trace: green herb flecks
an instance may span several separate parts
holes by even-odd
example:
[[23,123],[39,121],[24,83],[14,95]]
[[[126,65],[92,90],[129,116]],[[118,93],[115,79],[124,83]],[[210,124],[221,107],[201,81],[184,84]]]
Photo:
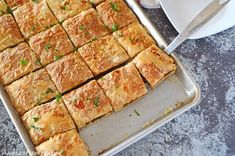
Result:
[[32,26],[31,29],[33,32],[36,28],[36,26]]
[[20,65],[24,66],[28,64],[30,62],[26,59],[21,59],[20,61]]
[[114,32],[118,30],[119,26],[117,24],[113,24],[112,27],[112,32]]
[[120,11],[118,7],[117,3],[114,2],[110,2],[110,3],[112,10],[117,12]]
[[46,48],[44,49],[48,52],[51,47],[52,46],[48,43],[47,43],[44,48]]
[[35,62],[35,64],[40,65],[40,59],[37,59]]
[[102,81],[106,79],[103,77],[99,79],[102,80]]
[[32,0],[33,3],[39,3],[39,0]]
[[96,97],[93,101],[94,106],[97,107],[99,106],[100,101],[99,97]]
[[138,116],[140,116],[139,112],[136,110],[134,110],[134,113]]
[[62,56],[58,55],[59,56],[54,56],[54,61],[56,61],[62,58]]
[[46,93],[47,94],[55,92],[50,88],[47,88]]
[[65,152],[64,150],[60,150],[60,154],[62,155],[66,153]]
[[55,96],[57,102],[60,102],[62,98],[62,94],[59,94]]
[[84,30],[86,28],[82,25],[80,26],[79,27],[80,30]]
[[33,121],[36,122],[39,120],[39,117],[33,117]]
[[31,125],[31,129],[32,128],[35,130],[40,130],[40,127],[34,126],[36,125]]
[[12,9],[8,6],[7,8],[7,12],[11,14],[13,13]]

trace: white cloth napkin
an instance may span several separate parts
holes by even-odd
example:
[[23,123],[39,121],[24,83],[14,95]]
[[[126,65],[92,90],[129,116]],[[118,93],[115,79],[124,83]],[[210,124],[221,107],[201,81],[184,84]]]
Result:
[[159,8],[160,7],[159,0],[137,0],[140,4],[142,6],[149,9],[155,8]]

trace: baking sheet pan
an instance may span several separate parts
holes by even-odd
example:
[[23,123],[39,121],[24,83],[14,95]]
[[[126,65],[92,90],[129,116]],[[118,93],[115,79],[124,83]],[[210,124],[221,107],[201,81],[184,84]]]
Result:
[[[84,139],[90,150],[92,156],[99,155],[99,154],[103,156],[113,155],[127,147],[133,143],[147,135],[179,115],[196,105],[200,98],[200,89],[178,59],[176,55],[172,53],[172,56],[175,60],[178,66],[176,73],[167,79],[156,88],[154,90],[148,89],[149,91],[147,95],[140,100],[129,105],[120,112],[116,112],[102,118],[80,130],[79,131],[80,136]],[[0,97],[7,111],[30,155],[36,155],[35,149],[20,119],[20,118],[11,104],[5,92],[4,88],[0,84]],[[151,34],[161,48],[167,47],[167,44],[160,34],[148,19],[138,5],[134,0],[126,0],[127,5],[132,9],[141,22]]]

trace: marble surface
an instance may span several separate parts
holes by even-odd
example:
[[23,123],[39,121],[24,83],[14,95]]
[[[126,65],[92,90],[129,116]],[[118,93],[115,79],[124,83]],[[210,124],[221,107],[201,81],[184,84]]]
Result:
[[[197,40],[190,40],[186,42],[176,50],[179,57],[200,86],[202,91],[202,98],[199,104],[195,107],[154,132],[121,152],[116,156],[158,156],[165,155],[169,156],[173,155],[188,156],[221,156],[226,155],[231,156],[235,156],[235,26],[233,28],[209,37]],[[16,131],[5,109],[1,103],[0,105],[0,154],[1,156],[8,151],[8,154],[13,156],[22,155],[26,155],[25,148]],[[169,22],[161,9],[155,9],[153,10],[145,10],[152,21],[161,31],[163,35],[169,43],[177,34],[177,33]]]

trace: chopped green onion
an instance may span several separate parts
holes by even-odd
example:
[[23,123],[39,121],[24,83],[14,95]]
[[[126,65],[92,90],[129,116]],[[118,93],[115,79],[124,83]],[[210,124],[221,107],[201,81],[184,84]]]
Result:
[[7,12],[11,14],[13,13],[13,12],[9,6],[7,8]]
[[92,42],[93,41],[97,40],[97,37],[93,37],[95,38],[92,38]]
[[36,26],[32,26],[31,29],[33,32],[35,30]]
[[35,63],[35,64],[40,65],[40,59],[37,59]]
[[117,3],[112,2],[110,3],[112,10],[116,11],[120,11],[118,9],[118,7]]
[[30,62],[29,61],[25,59],[21,59],[20,61],[20,65],[26,65]]
[[48,43],[47,43],[44,48],[46,48],[44,49],[48,52],[51,47],[52,46]]
[[57,102],[61,102],[60,101],[62,97],[62,94],[59,94],[55,96]]
[[65,152],[64,150],[61,150],[60,153],[61,154],[63,155]]
[[39,117],[33,117],[34,122],[37,122],[39,119]]
[[56,61],[62,58],[62,56],[54,56],[54,61]]
[[53,93],[53,90],[51,88],[47,88],[46,94]]
[[31,129],[32,128],[35,130],[40,130],[40,127],[34,126],[36,125],[31,125]]
[[100,103],[99,99],[100,101],[99,97],[96,97],[93,102],[94,106],[98,107],[99,105],[99,101]]
[[106,79],[103,77],[99,79],[102,80],[102,81]]
[[140,116],[139,112],[136,110],[134,110],[134,113],[138,116]]
[[112,27],[112,32],[113,32],[117,31],[119,26],[117,24],[113,24]]
[[85,28],[82,24],[79,28],[80,30],[84,30]]
[[39,3],[39,0],[32,0],[33,3]]

